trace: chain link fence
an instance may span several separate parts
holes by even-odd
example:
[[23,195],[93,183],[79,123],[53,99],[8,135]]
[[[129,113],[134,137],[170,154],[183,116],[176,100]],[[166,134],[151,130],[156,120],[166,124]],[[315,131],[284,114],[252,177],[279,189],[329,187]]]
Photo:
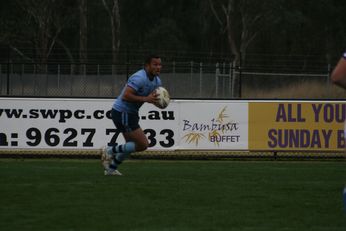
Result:
[[[190,98],[194,99],[198,98],[209,99],[232,99],[245,97],[252,98],[251,92],[255,89],[260,89],[263,91],[270,91],[276,89],[284,88],[290,85],[297,85],[313,83],[318,83],[323,87],[330,83],[329,76],[331,69],[328,65],[312,71],[288,70],[282,70],[273,68],[253,67],[240,67],[232,63],[175,62],[165,62],[160,76],[164,85],[169,91],[172,98]],[[0,63],[0,96],[50,97],[114,97],[118,95],[130,75],[139,69],[143,67],[143,64],[124,64],[120,65],[102,64],[50,64],[40,65],[32,63]],[[244,94],[247,89],[248,93]]]
[[[293,88],[304,85],[306,92],[311,89],[310,84],[318,84],[320,88],[318,92],[325,89],[324,96],[335,98],[331,93],[338,90],[333,88],[329,90],[325,86],[329,86],[330,81],[329,76],[332,69],[339,57],[327,57],[321,54],[310,55],[288,54],[277,54],[247,53],[242,63],[236,65],[232,62],[233,58],[224,50],[220,53],[173,50],[155,50],[162,57],[163,67],[160,77],[163,81],[163,85],[169,90],[172,98],[234,99],[239,98],[259,98],[255,91],[268,93],[273,98],[291,98],[288,94],[277,95],[277,91],[281,92],[289,86]],[[96,49],[90,50],[86,53],[73,49],[68,52],[63,49],[55,48],[45,62],[37,56],[39,50],[6,46],[0,46],[0,96],[53,97],[113,97],[117,96],[131,74],[143,67],[143,60],[152,50],[142,49],[137,47],[127,46],[118,52],[116,64],[111,63],[113,53],[108,50]],[[87,63],[80,63],[79,54],[88,56]],[[344,93],[339,97],[345,97]],[[297,94],[297,98],[302,96]],[[295,90],[292,94],[296,94]]]
[[[1,96],[28,96],[51,97],[113,97],[119,94],[122,88],[130,75],[142,67],[142,64],[134,65],[84,64],[49,64],[41,66],[35,64],[19,63],[13,63],[9,64],[0,64],[0,83],[1,87],[0,92]],[[232,78],[236,76],[235,69],[232,64],[220,63],[209,64],[190,62],[173,62],[166,63],[160,76],[164,85],[169,91],[173,98],[231,98],[235,96]]]

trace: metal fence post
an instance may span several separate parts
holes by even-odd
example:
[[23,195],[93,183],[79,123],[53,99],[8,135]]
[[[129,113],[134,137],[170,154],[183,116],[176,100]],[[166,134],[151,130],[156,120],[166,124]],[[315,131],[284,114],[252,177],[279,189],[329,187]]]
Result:
[[[240,57],[239,62],[239,68],[238,66],[239,70],[239,79],[238,77],[239,84],[239,88],[238,92],[239,94],[239,98],[241,98],[242,94],[242,62]],[[241,55],[240,56],[241,58]]]
[[235,91],[235,87],[236,81],[235,83],[236,75],[236,64],[234,60],[231,64],[231,70],[232,86],[232,97],[236,97]]
[[129,74],[130,68],[130,55],[129,46],[127,43],[126,48],[126,81],[128,80],[130,73]]
[[203,70],[203,66],[202,62],[200,62],[200,66],[199,77],[199,97],[202,97],[202,87],[203,83],[202,80]]
[[85,63],[81,64],[81,65],[83,69],[82,77],[83,87],[83,95],[86,95],[86,87],[87,89],[86,82],[86,78],[87,80],[86,74],[86,70],[85,66],[86,67]]
[[74,76],[73,78],[74,70],[74,64],[71,64],[70,69],[70,79],[69,77],[70,84],[70,96],[74,95],[73,94],[73,90]]
[[327,80],[327,86],[329,86],[331,81],[330,80],[331,70],[332,72],[330,63],[328,63],[327,68],[327,76],[326,74]]
[[2,83],[2,65],[0,62],[0,87],[1,85],[0,90],[0,95],[2,95],[2,93],[3,87],[1,86],[3,86]]
[[60,86],[60,71],[61,73],[60,67],[61,69],[60,64],[58,64],[58,74],[57,72],[58,76],[57,81],[58,82],[57,86],[58,85],[57,87],[59,90]]
[[222,69],[223,67],[222,74],[222,86],[221,84],[222,88],[222,96],[223,98],[226,94],[226,91],[225,93],[227,86],[226,88],[227,84],[227,78],[225,78],[226,70],[226,64],[224,61],[222,65],[223,65]]
[[10,94],[10,46],[8,46],[8,50],[7,65],[7,73],[6,77],[7,75],[6,86],[6,95],[9,96]]
[[230,65],[229,68],[229,73],[230,83],[231,87],[230,85],[231,92],[231,96],[232,98],[235,96],[233,95],[234,93],[233,94],[234,90],[233,73],[233,62],[230,62],[229,65]]
[[[45,86],[44,90],[45,93],[43,94],[47,95],[48,95],[48,83],[49,79],[48,74],[49,76],[48,67],[48,63],[46,63],[46,67],[45,78],[46,82],[45,80],[46,88]],[[38,94],[42,94],[43,93],[40,93]]]
[[218,95],[218,89],[219,91],[218,86],[220,72],[219,67],[219,63],[216,63],[216,69],[215,76],[216,74],[215,79],[215,96],[217,99]]
[[176,69],[176,64],[174,60],[172,64],[173,66],[172,70],[173,74],[173,77],[175,77]]
[[190,63],[190,89],[194,89],[194,85],[193,82],[194,84],[193,79],[193,67],[194,63],[192,60]]

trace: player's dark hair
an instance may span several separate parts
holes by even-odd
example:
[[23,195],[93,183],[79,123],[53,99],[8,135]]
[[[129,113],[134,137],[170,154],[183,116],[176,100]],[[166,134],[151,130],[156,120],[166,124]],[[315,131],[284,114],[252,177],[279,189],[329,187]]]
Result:
[[150,64],[152,60],[152,59],[156,59],[160,58],[160,56],[156,54],[152,54],[148,55],[145,59],[145,65]]

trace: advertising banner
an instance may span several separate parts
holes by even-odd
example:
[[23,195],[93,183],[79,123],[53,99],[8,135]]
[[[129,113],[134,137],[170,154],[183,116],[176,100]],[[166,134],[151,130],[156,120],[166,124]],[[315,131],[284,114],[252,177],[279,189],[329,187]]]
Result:
[[195,149],[232,150],[244,150],[248,149],[248,102],[236,101],[231,102],[229,101],[189,101],[180,103],[180,111],[181,111],[179,119],[180,123],[179,132],[180,130],[180,149]]
[[[41,99],[19,98],[0,98],[0,149],[8,149],[12,148],[23,149],[49,149],[53,148],[64,149],[98,149],[106,145],[110,145],[116,142],[122,143],[124,140],[122,136],[112,123],[111,116],[112,99]],[[176,115],[177,105],[173,103],[165,110],[161,110],[149,104],[144,104],[140,111],[140,123],[149,141],[150,148],[159,150],[164,149],[172,149],[176,144],[176,137],[178,126]]]
[[323,151],[342,150],[345,148],[345,143],[344,126],[346,111],[346,104],[342,102],[327,102],[318,101],[302,102],[292,101],[278,102],[249,102],[249,150],[291,150]]
[[[172,100],[169,106],[162,110],[150,104],[144,104],[140,110],[140,124],[149,142],[149,150],[228,150],[271,151],[275,150],[286,151],[341,151],[345,149],[345,141],[344,124],[346,116],[346,104],[342,101],[257,101],[225,100]],[[123,138],[112,122],[111,115],[112,99],[12,98],[0,98],[0,149],[98,149],[106,145],[125,142]]]

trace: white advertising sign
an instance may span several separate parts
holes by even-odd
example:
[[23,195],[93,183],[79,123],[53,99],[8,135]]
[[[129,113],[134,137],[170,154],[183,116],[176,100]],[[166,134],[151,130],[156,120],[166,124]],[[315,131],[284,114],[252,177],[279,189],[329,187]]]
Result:
[[[13,148],[24,149],[48,149],[52,148],[63,149],[98,149],[108,144],[109,145],[116,142],[120,143],[124,142],[122,135],[117,131],[111,119],[111,108],[113,103],[113,99],[41,99],[19,98],[0,98],[0,149],[9,149]],[[176,119],[175,109],[177,105],[173,103],[166,109],[162,110],[157,108],[149,104],[144,104],[140,111],[140,124],[148,138],[149,142],[150,148],[160,150],[174,148],[177,131],[178,128]]]
[[197,102],[181,103],[180,126],[180,148],[185,149],[218,149],[222,150],[233,149],[242,150],[248,148],[248,103],[244,102],[216,101],[195,101]]
[[[98,149],[106,145],[125,142],[123,137],[115,127],[111,119],[111,109],[114,99],[85,99],[37,98],[0,98],[0,149]],[[172,100],[170,104],[166,109],[162,110],[150,104],[144,104],[140,111],[140,124],[149,141],[149,150],[199,149],[224,150],[234,149],[239,150],[248,149],[248,103],[244,101],[209,101],[187,100]]]

